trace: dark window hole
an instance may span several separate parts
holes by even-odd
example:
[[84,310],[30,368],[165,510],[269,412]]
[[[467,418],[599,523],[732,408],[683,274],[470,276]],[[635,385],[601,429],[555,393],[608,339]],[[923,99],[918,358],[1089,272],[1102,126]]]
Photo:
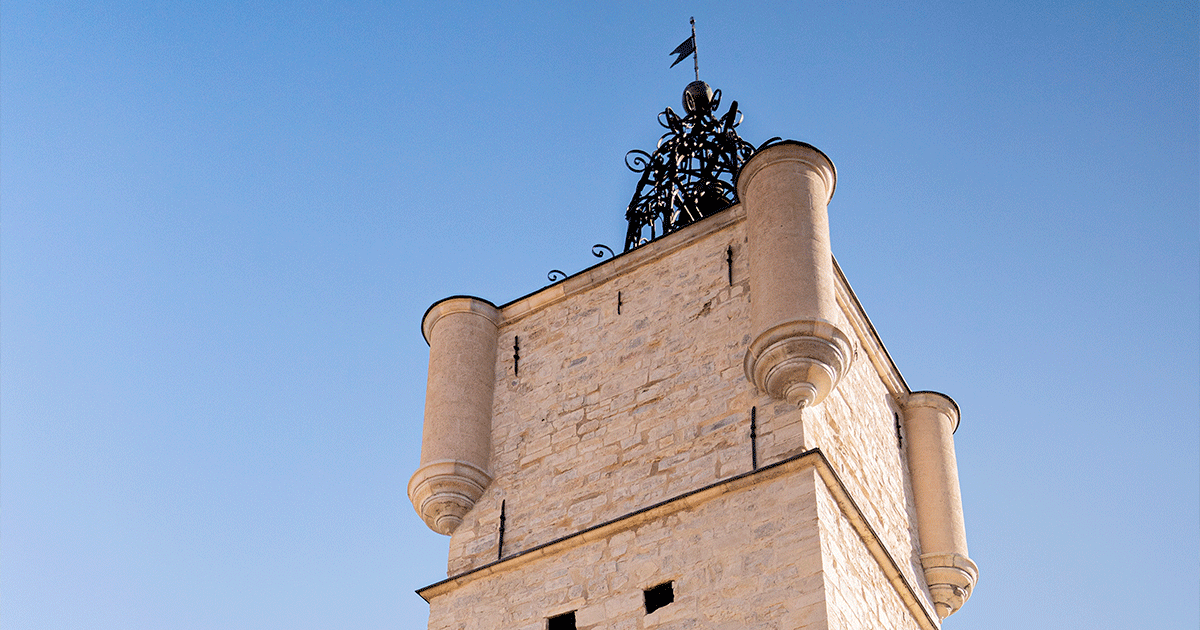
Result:
[[644,591],[646,612],[651,613],[674,602],[673,582],[667,582],[651,588]]
[[548,619],[547,630],[576,630],[575,612],[571,611]]

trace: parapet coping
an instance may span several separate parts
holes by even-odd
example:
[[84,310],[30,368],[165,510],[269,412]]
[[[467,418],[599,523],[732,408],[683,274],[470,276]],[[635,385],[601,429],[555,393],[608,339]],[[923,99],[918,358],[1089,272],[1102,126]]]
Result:
[[[578,293],[597,287],[620,276],[633,269],[662,258],[676,251],[745,220],[745,208],[741,203],[643,245],[596,264],[558,282],[499,306],[505,325],[518,321],[535,312]],[[834,257],[836,300],[849,321],[861,346],[874,366],[889,393],[903,406],[911,391],[890,355]]]
[[724,210],[633,249],[617,255],[574,274],[558,282],[511,301],[499,307],[507,324],[521,319],[534,312],[573,295],[600,285],[624,274],[628,271],[662,258],[680,249],[744,220],[745,210],[741,203]]
[[825,486],[913,617],[924,630],[941,630],[935,613],[926,608],[914,585],[910,584],[897,563],[848,491],[840,477],[818,447],[772,464],[716,482],[576,532],[453,576],[415,591],[428,603],[433,598],[479,579],[511,570],[538,559],[560,554],[586,543],[604,540],[618,533],[653,521],[660,520],[681,511],[694,509],[718,497],[756,485],[764,481],[815,468]]

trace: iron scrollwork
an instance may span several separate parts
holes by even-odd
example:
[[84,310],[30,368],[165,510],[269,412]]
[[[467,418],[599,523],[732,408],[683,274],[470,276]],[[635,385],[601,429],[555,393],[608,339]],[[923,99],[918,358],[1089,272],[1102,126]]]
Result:
[[736,100],[719,120],[713,115],[720,107],[721,91],[714,91],[703,81],[695,81],[686,87],[683,98],[686,115],[682,118],[669,107],[658,115],[659,124],[668,131],[660,138],[657,150],[652,154],[637,149],[627,152],[626,164],[629,169],[642,175],[625,215],[629,224],[625,246],[625,252],[737,203],[734,179],[741,166],[755,151],[754,146],[740,138],[735,129],[742,120]]

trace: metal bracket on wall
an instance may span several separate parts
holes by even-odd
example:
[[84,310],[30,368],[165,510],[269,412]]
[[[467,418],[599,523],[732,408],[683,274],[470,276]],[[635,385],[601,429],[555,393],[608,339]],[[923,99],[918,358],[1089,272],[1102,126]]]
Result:
[[751,411],[750,428],[751,453],[752,459],[752,470],[758,470],[757,451],[757,443],[756,445],[757,434],[756,407],[752,407]]
[[497,560],[503,559],[503,548],[504,536],[506,525],[506,501],[502,499],[501,511],[499,519],[498,540],[498,551]]
[[519,376],[519,362],[520,358],[519,351],[519,336],[514,336],[513,354],[514,366],[514,376]]

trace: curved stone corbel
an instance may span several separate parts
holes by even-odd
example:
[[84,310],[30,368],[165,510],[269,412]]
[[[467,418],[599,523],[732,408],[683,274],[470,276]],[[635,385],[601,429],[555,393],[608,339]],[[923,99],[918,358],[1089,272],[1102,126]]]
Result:
[[773,397],[801,406],[811,405],[823,400],[847,371],[853,356],[850,340],[838,328],[826,322],[794,321],[782,324],[759,335],[749,347],[744,360],[744,367],[747,377],[761,390]]
[[430,529],[436,532],[448,535],[454,532],[493,479],[486,471],[463,461],[443,460],[422,465],[411,478],[408,487],[408,494],[415,508]]
[[956,553],[940,554],[921,554],[920,559],[925,575],[927,584],[940,619],[944,619],[958,610],[967,601],[978,578],[978,569],[974,562],[967,557]]

